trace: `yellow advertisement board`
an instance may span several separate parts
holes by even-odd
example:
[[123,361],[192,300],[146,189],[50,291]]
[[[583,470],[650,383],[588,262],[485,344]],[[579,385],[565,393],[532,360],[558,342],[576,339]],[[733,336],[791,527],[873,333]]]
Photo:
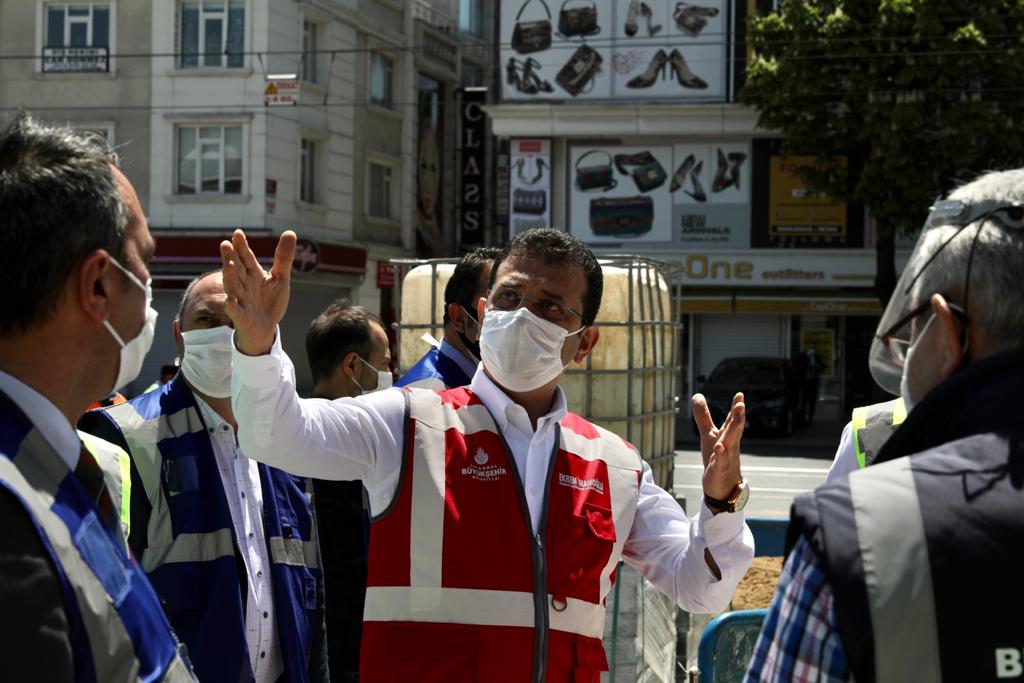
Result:
[[[845,238],[847,234],[847,204],[813,192],[808,187],[805,179],[800,172],[801,167],[818,165],[815,156],[791,156],[787,157],[772,155],[770,162],[769,223],[769,236],[775,238]],[[846,161],[844,156],[835,162],[845,167]]]

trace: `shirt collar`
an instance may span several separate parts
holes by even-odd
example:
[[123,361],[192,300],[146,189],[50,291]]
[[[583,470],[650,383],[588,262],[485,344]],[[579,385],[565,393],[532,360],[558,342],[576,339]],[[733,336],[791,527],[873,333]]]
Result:
[[74,428],[52,402],[43,395],[23,382],[7,373],[0,371],[0,389],[23,411],[50,446],[54,449],[72,471],[77,465],[81,447],[81,443]]
[[472,377],[476,371],[477,363],[473,362],[459,351],[456,347],[444,340],[442,340],[439,347],[439,353],[450,359],[464,372],[467,377]]
[[[476,395],[488,410],[502,431],[507,431],[509,427],[509,419],[508,412],[511,407],[518,406],[485,372],[483,364],[480,363],[472,379],[470,386],[471,391]],[[561,388],[557,386],[551,410],[538,421],[538,427],[543,428],[561,420],[568,412],[565,396]]]
[[230,429],[230,425],[207,403],[196,393],[192,391],[193,397],[198,407],[204,423],[208,430],[222,430],[225,425]]

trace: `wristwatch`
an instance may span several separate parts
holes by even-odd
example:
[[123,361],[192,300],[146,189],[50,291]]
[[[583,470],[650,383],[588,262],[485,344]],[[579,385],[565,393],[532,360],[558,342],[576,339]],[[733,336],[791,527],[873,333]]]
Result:
[[742,510],[745,506],[749,497],[749,487],[745,479],[741,479],[731,493],[728,499],[724,500],[719,500],[704,494],[704,499],[705,503],[709,509],[716,513],[725,512],[736,512]]

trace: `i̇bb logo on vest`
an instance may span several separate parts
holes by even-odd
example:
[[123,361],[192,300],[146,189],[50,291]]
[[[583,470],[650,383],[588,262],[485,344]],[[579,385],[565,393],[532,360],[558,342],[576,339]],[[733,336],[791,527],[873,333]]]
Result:
[[474,455],[472,463],[462,468],[460,473],[464,476],[468,476],[478,481],[485,481],[483,482],[495,481],[506,475],[508,470],[504,467],[490,462],[490,457],[482,447],[478,447]]

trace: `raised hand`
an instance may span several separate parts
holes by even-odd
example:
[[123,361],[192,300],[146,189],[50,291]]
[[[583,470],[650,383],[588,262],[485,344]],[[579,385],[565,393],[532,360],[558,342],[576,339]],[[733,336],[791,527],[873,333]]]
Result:
[[234,324],[237,348],[247,355],[262,355],[269,352],[274,342],[278,324],[285,314],[289,300],[291,268],[296,249],[297,235],[292,231],[285,231],[281,236],[275,251],[274,262],[269,273],[260,265],[250,247],[242,230],[235,230],[230,241],[226,240],[221,243],[220,248],[223,264],[223,275],[224,287],[227,294],[226,311]]
[[734,396],[730,412],[721,427],[716,427],[712,419],[705,397],[699,393],[692,396],[691,403],[700,438],[701,452],[704,468],[702,483],[704,495],[719,500],[727,500],[742,478],[739,459],[740,443],[745,424],[745,406],[742,393],[738,393]]

